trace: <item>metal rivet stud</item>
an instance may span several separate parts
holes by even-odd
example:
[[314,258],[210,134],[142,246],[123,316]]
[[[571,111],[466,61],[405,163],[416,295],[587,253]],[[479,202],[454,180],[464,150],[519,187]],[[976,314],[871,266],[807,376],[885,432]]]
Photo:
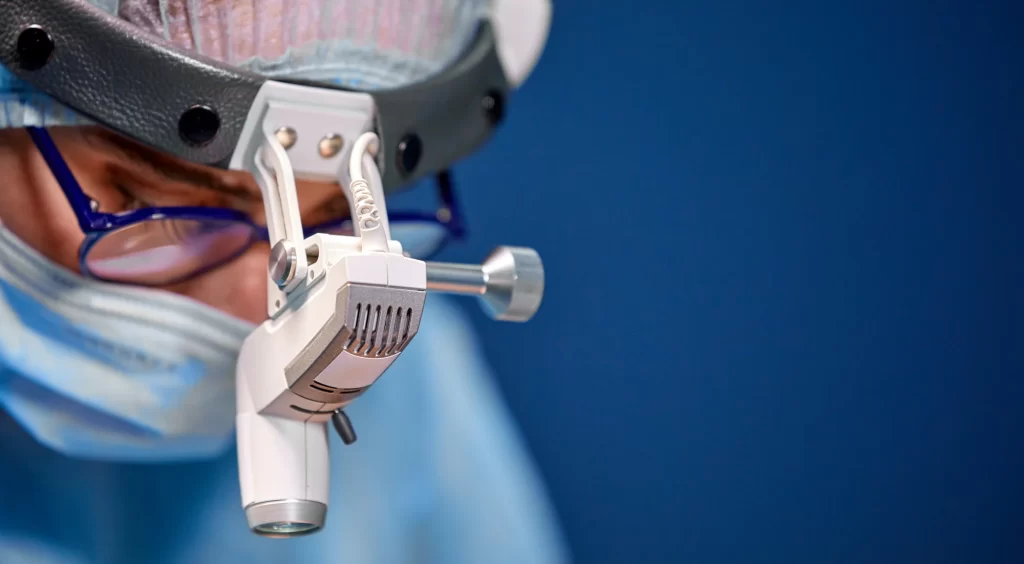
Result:
[[403,174],[410,174],[418,164],[422,155],[423,145],[419,137],[416,134],[412,133],[405,136],[399,143],[397,147],[396,158],[396,165]]
[[32,71],[39,70],[48,63],[55,47],[52,38],[40,25],[30,25],[19,34],[16,47],[19,65],[23,70]]
[[332,133],[322,138],[318,145],[319,155],[325,159],[334,157],[340,152],[344,145],[344,140],[342,136],[336,133]]
[[502,94],[496,90],[492,90],[485,95],[481,100],[481,104],[484,111],[485,115],[492,126],[500,123],[504,117],[504,99]]
[[275,135],[278,141],[286,150],[291,148],[297,140],[297,134],[295,130],[287,126],[283,126],[276,130]]
[[274,245],[271,251],[268,265],[269,275],[278,287],[282,288],[292,281],[296,272],[297,262],[297,258],[295,246],[289,240],[281,240]]
[[212,141],[218,132],[220,125],[220,119],[216,111],[207,106],[197,105],[191,107],[182,114],[178,122],[179,134],[186,143],[194,147],[201,147]]
[[100,205],[98,201],[96,200],[90,200],[89,206],[91,211],[95,212],[99,211]]

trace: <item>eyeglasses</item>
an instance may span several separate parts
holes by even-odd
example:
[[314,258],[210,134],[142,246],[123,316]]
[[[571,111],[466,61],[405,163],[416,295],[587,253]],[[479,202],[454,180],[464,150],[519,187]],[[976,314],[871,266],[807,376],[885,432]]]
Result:
[[[79,249],[79,263],[82,274],[95,279],[144,286],[161,286],[184,281],[225,265],[240,256],[255,243],[268,240],[267,228],[253,223],[249,217],[237,210],[206,207],[159,207],[138,209],[112,214],[98,211],[98,204],[84,193],[48,132],[44,128],[28,127],[27,131],[62,189],[86,237]],[[405,251],[415,258],[426,259],[440,251],[448,241],[464,237],[464,228],[455,198],[451,173],[445,170],[436,177],[436,186],[440,206],[434,214],[413,211],[388,213],[392,238],[401,242]],[[347,219],[303,229],[308,233],[352,235],[351,221]]]

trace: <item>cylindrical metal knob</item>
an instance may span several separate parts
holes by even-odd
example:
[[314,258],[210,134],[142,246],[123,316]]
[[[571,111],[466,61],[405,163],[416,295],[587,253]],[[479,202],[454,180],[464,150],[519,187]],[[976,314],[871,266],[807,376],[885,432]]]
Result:
[[451,263],[427,262],[427,288],[434,292],[483,296],[486,292],[487,280],[481,265],[471,265]]
[[427,289],[436,292],[481,296],[483,309],[494,319],[522,322],[529,320],[538,310],[543,297],[544,283],[544,271],[542,262],[537,252],[530,248],[502,246],[495,249],[482,265],[471,265],[431,262],[427,263]]
[[269,275],[278,287],[283,288],[293,280],[297,266],[297,256],[295,247],[289,240],[283,239],[275,244],[271,250],[268,265]]

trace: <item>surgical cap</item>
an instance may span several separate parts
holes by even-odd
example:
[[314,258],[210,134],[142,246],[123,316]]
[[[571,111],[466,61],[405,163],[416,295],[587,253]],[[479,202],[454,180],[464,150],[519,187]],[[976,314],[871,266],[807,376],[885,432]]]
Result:
[[[322,81],[365,90],[396,87],[424,79],[448,66],[470,42],[479,22],[490,10],[491,0],[87,0],[95,6],[128,21],[174,45],[270,77]],[[91,121],[38,92],[0,67],[0,128],[34,126],[87,125]]]

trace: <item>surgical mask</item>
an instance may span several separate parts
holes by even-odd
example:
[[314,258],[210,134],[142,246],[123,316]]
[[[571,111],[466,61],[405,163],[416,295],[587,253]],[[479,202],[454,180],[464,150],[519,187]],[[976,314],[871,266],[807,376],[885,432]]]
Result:
[[60,268],[24,244],[0,224],[0,403],[37,441],[72,457],[118,461],[162,461],[191,460],[216,456],[231,447],[235,415],[234,373],[237,351],[253,326],[187,298],[155,290],[118,286],[89,280]]

